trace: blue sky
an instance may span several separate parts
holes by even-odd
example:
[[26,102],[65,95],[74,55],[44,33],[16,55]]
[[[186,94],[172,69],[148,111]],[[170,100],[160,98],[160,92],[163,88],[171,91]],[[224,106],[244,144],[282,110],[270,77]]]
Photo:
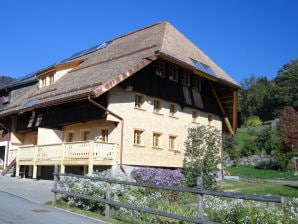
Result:
[[177,0],[152,0],[148,1],[128,0],[101,1],[97,0],[0,0],[0,75],[8,75],[17,78],[57,62],[83,49],[154,23],[167,20],[203,51],[231,76],[239,82],[253,74],[257,76],[265,76],[271,80],[276,76],[278,69],[291,60],[298,58],[298,0],[188,0],[181,1]]

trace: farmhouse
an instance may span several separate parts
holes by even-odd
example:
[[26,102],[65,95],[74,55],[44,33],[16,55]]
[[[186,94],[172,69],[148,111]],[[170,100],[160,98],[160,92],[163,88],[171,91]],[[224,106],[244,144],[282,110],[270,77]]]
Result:
[[63,60],[31,74],[0,90],[0,153],[5,172],[11,167],[16,166],[15,175],[36,178],[51,178],[54,165],[58,165],[61,173],[68,172],[86,174],[110,168],[119,168],[123,170],[142,166],[175,168],[182,167],[184,146],[188,128],[199,124],[215,127],[223,132],[234,133],[237,127],[237,93],[240,86],[207,56],[168,22],[160,22],[104,42],[79,52]]

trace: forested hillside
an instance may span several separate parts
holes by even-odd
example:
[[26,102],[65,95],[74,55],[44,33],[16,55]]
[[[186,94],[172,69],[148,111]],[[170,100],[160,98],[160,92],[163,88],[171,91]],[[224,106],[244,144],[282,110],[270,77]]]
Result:
[[0,74],[0,88],[1,88],[13,82],[15,79],[9,76],[1,76]]
[[285,106],[292,106],[297,112],[298,108],[298,59],[295,59],[284,65],[282,67],[278,72],[277,70],[277,76],[273,80],[269,80],[265,77],[256,77],[255,75],[251,75],[251,77],[245,79],[240,83],[242,88],[239,93],[239,110],[241,114],[241,119],[244,124],[250,117],[257,117],[261,119],[261,121],[266,121],[271,120],[280,116],[282,111]]

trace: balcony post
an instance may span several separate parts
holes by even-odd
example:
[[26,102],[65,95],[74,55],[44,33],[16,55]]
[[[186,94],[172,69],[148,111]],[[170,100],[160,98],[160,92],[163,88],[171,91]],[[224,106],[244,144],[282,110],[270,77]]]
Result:
[[35,179],[37,178],[37,167],[36,162],[38,159],[37,160],[38,154],[38,146],[35,146],[34,149],[35,149],[34,151],[33,166],[33,171],[32,178]]
[[88,169],[88,175],[92,175],[93,171],[93,166],[94,160],[93,162],[94,155],[93,157],[94,147],[94,141],[90,141],[89,144],[89,154]]
[[66,173],[65,172],[64,157],[66,152],[66,146],[63,142],[62,145],[62,152],[60,166],[60,173],[62,174]]
[[33,173],[32,178],[35,179],[37,178],[37,166],[35,163],[33,166]]
[[16,172],[15,176],[18,177],[20,177],[20,165],[17,164],[16,167]]
[[20,150],[22,149],[18,148],[16,154],[16,171],[15,175],[16,177],[20,177],[20,167],[19,163],[20,157]]

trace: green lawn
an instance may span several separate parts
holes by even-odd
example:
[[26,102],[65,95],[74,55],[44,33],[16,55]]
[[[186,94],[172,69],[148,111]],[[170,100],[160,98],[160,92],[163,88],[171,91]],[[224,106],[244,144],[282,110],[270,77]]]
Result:
[[222,190],[226,191],[239,192],[248,194],[269,195],[277,195],[287,197],[298,197],[298,187],[289,186],[281,184],[273,183],[264,181],[252,182],[246,182],[245,180],[235,181],[229,181],[225,180],[222,184]]
[[292,180],[298,180],[298,176],[294,176],[294,171],[280,171],[268,169],[259,169],[252,167],[241,166],[239,167],[225,167],[226,170],[233,176],[238,176],[242,178],[255,179],[273,179]]
[[298,176],[293,175],[294,172],[282,172],[274,170],[263,170],[257,169],[253,167],[248,167],[243,166],[239,167],[226,167],[225,169],[233,176],[239,176],[241,180],[237,181],[228,181],[226,180],[222,182],[222,190],[227,191],[231,191],[245,193],[249,194],[272,195],[278,195],[286,197],[298,197],[298,187],[291,186],[286,184],[268,182],[266,179],[285,180],[292,180],[298,181]]

